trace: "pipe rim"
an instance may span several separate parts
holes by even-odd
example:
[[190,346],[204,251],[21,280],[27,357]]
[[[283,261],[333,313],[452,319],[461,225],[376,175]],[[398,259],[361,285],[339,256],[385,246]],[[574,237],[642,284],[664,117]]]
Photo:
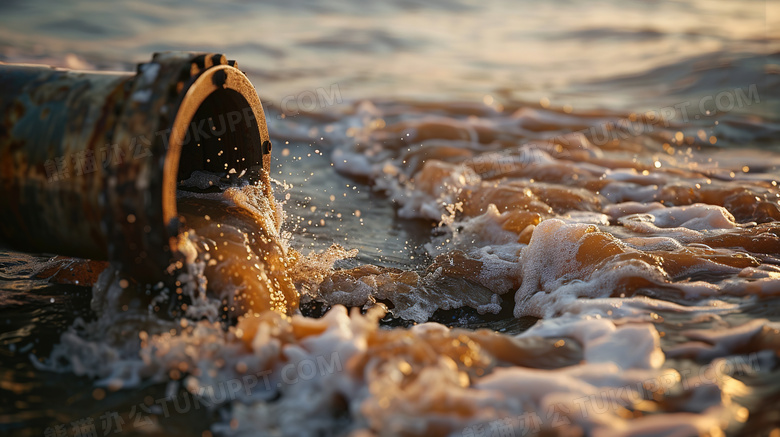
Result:
[[[216,65],[205,70],[194,80],[186,91],[178,106],[169,137],[167,150],[164,156],[162,176],[162,208],[163,220],[169,233],[168,238],[170,247],[175,247],[175,240],[183,229],[179,220],[176,193],[178,185],[178,176],[182,153],[186,152],[184,149],[187,130],[202,105],[208,98],[221,90],[231,90],[237,92],[247,103],[257,124],[258,136],[257,146],[259,147],[266,142],[270,142],[264,111],[256,90],[244,73],[231,65]],[[270,154],[260,152],[263,160],[259,165],[267,172],[270,165]],[[260,182],[268,186],[269,182],[265,176]]]

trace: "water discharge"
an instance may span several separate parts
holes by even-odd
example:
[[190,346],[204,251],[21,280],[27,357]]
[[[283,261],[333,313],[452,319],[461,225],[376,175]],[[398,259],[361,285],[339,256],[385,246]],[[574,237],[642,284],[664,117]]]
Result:
[[[285,314],[293,312],[298,306],[298,294],[289,276],[289,264],[295,259],[290,250],[280,240],[280,218],[270,193],[264,193],[257,186],[247,185],[240,188],[231,187],[220,193],[202,194],[180,191],[178,197],[179,212],[185,224],[190,230],[180,235],[177,249],[185,258],[173,268],[185,269],[177,278],[183,287],[196,292],[194,298],[202,299],[209,290],[219,293],[218,297],[223,303],[223,316],[237,316],[248,312],[255,313],[270,310]],[[177,289],[177,294],[183,294],[182,290]]]

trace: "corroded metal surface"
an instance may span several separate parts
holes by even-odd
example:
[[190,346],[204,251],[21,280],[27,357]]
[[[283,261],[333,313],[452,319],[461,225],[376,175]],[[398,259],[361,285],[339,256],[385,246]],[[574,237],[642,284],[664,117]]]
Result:
[[174,52],[155,54],[151,62],[138,65],[137,73],[83,72],[29,65],[0,65],[0,243],[27,252],[54,253],[100,260],[121,261],[146,279],[155,280],[171,258],[169,243],[180,231],[175,194],[178,181],[196,170],[244,172],[259,178],[270,194],[267,172],[270,162],[270,144],[260,101],[247,77],[222,55]]

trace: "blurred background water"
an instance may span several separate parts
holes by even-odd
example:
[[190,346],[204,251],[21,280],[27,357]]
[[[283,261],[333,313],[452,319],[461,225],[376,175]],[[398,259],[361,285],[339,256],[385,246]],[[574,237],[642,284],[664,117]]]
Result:
[[[778,4],[761,0],[732,2],[714,0],[629,2],[606,0],[587,2],[560,0],[537,2],[495,0],[379,1],[182,1],[133,1],[129,2],[12,0],[0,4],[0,56],[7,61],[46,60],[62,66],[126,69],[134,62],[146,62],[152,52],[167,50],[217,51],[239,61],[267,103],[279,105],[285,95],[337,84],[344,100],[383,97],[447,100],[461,99],[481,101],[484,96],[499,94],[534,102],[546,97],[556,105],[629,107],[658,105],[655,97],[686,92],[705,92],[751,82],[775,86],[777,77],[776,59],[768,56],[779,50]],[[719,73],[714,76],[706,72],[716,66]]]

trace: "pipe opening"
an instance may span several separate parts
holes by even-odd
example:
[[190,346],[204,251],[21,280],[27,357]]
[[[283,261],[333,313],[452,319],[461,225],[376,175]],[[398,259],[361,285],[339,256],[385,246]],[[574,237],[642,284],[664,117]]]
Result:
[[263,163],[262,140],[250,103],[237,91],[230,89],[218,89],[209,95],[201,104],[190,122],[182,145],[177,176],[180,187],[187,189],[192,187],[182,187],[181,182],[190,178],[195,171],[202,170],[233,179],[245,170],[250,171],[261,168]]

